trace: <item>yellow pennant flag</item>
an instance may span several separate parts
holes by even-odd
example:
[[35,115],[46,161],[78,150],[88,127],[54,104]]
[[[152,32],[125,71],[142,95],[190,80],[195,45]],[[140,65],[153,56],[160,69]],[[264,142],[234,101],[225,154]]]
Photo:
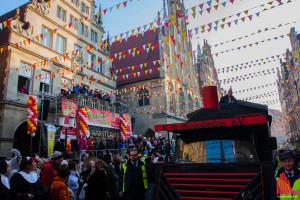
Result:
[[132,71],[133,71],[135,67],[133,66],[131,67]]
[[7,21],[3,21],[5,22],[1,22],[3,23],[3,27],[6,28],[7,24]]
[[24,40],[23,43],[26,47],[26,40]]
[[247,15],[249,10],[244,11],[245,15],[246,13]]
[[155,46],[153,46],[151,47],[152,51],[154,50]]
[[134,77],[136,77],[136,73],[133,73]]
[[245,17],[241,18],[242,21],[244,22],[245,21]]
[[153,27],[153,31],[155,32],[156,31],[156,27]]
[[196,10],[196,6],[192,7],[191,9],[193,12],[194,14]]
[[41,41],[39,39],[39,35],[38,35],[36,36],[35,37],[38,42]]
[[218,4],[212,7],[216,8],[214,9],[217,10],[219,5]]
[[137,33],[135,35],[138,39],[139,34]]
[[119,9],[121,4],[117,4],[116,6],[118,10]]
[[225,24],[222,24],[220,25],[223,30],[225,25]]
[[224,18],[220,20],[224,21],[222,22],[225,22],[226,18]]
[[153,22],[152,22],[149,24],[152,29],[153,23]]
[[196,14],[195,12],[193,13],[192,14],[193,18],[195,18]]
[[157,60],[158,64],[162,63],[161,62],[161,60]]

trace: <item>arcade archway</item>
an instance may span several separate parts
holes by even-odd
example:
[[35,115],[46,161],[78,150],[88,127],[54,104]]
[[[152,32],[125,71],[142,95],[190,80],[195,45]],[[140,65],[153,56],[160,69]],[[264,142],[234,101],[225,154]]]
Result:
[[26,156],[36,154],[38,154],[40,150],[39,148],[40,134],[40,126],[37,127],[37,129],[35,137],[31,137],[31,135],[27,134],[27,123],[26,121],[20,125],[16,130],[14,136],[14,141],[13,148],[14,148],[18,149],[21,153],[22,156]]

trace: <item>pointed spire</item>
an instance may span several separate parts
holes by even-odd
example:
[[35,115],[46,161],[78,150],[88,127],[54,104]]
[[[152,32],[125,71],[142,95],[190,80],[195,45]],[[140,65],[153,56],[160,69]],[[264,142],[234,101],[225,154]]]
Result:
[[109,36],[109,32],[108,30],[107,39],[107,45],[108,43],[107,47],[107,51],[110,51],[110,45]]
[[101,14],[99,14],[97,23],[101,25],[103,24],[102,19],[102,11],[101,4],[100,2],[99,9],[99,13]]
[[163,15],[163,19],[166,20],[168,18],[167,15],[166,4],[166,0],[163,0],[163,13],[164,11]]

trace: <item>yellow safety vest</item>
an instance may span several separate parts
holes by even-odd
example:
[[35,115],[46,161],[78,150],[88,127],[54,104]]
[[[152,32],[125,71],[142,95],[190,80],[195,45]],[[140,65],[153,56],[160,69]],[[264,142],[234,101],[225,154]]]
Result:
[[[297,195],[289,194],[280,194],[280,196],[279,196],[281,200],[300,200],[300,178],[298,178],[294,183],[292,187],[292,189],[296,194]],[[276,177],[276,182],[278,179],[278,177]],[[277,173],[276,174],[277,176]]]
[[[142,170],[143,180],[145,190],[146,189],[148,188],[148,184],[147,175],[146,171],[145,166],[146,165],[144,161],[142,161],[144,165],[141,166]],[[125,192],[125,176],[127,168],[127,163],[123,163],[122,165],[124,173],[123,174],[123,183],[122,192]]]

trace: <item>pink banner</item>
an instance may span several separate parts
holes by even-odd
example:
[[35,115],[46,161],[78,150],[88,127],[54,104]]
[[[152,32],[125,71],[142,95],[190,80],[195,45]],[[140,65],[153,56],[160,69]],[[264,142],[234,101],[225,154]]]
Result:
[[120,123],[120,115],[116,113],[112,113],[108,111],[100,110],[93,108],[91,108],[85,107],[87,112],[87,116],[89,121],[89,125],[104,127],[113,128],[119,129]]

